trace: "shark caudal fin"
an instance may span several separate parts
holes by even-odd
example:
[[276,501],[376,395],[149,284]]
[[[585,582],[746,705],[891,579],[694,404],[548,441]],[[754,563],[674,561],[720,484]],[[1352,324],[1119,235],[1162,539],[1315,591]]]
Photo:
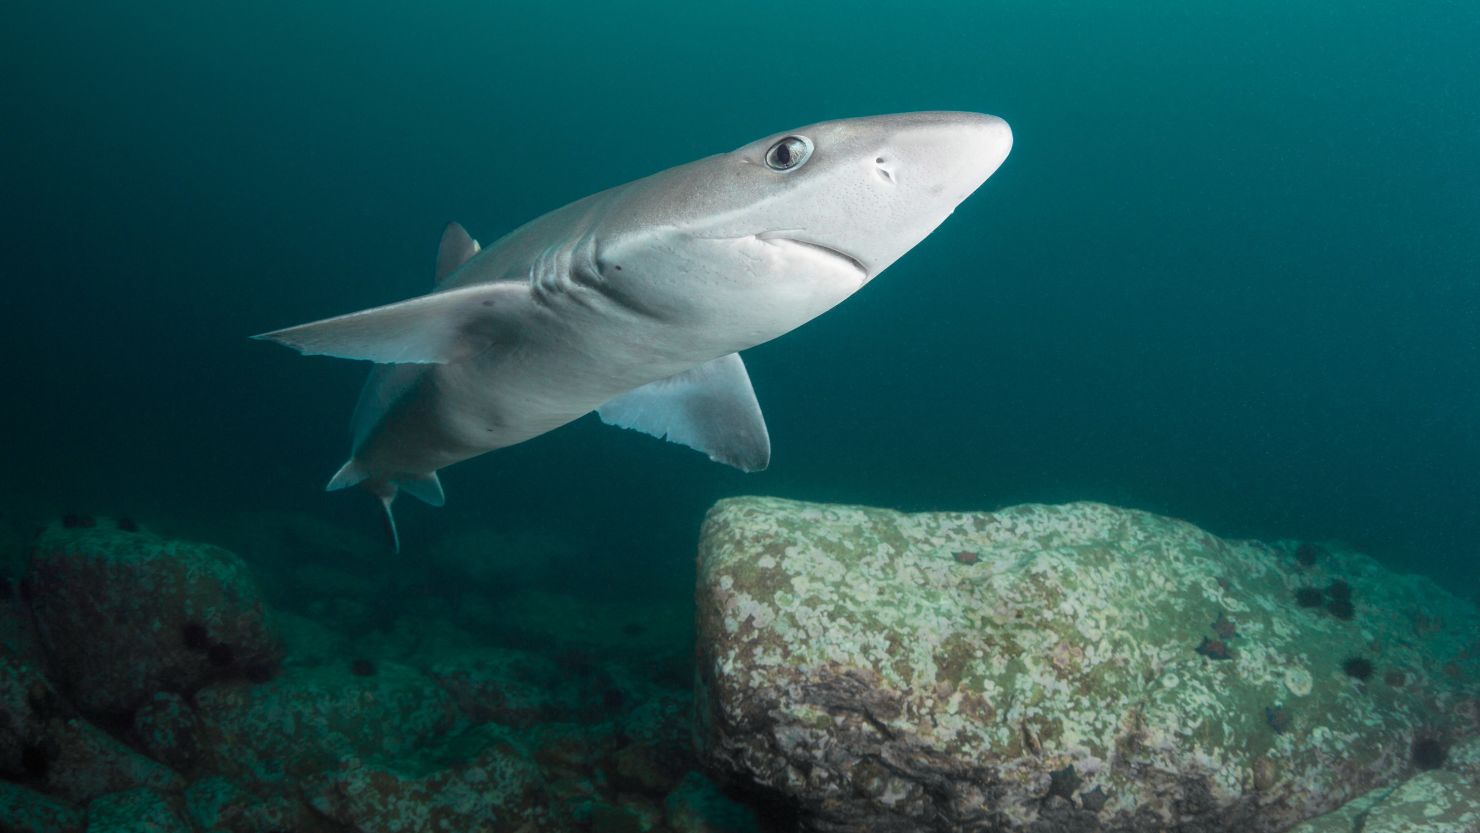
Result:
[[373,478],[357,458],[352,458],[339,469],[326,486],[326,490],[334,491],[362,484],[381,501],[387,535],[395,552],[400,553],[400,541],[392,507],[398,493],[402,491],[434,507],[442,507],[445,503],[445,495],[436,472],[421,474],[403,474],[387,478]]
[[385,529],[394,553],[399,554],[401,549],[399,536],[392,507],[396,496],[395,490],[391,490],[387,493],[381,494],[379,498],[382,506]]

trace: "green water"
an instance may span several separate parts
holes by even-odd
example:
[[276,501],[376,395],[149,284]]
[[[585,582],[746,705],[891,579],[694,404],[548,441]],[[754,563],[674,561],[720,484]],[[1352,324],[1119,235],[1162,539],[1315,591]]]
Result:
[[841,3],[708,4],[20,3],[0,9],[0,92],[8,408],[0,409],[0,482],[10,505],[45,511],[124,511],[205,529],[235,509],[300,511],[373,534],[377,520],[369,498],[320,491],[347,451],[346,422],[364,367],[299,357],[245,340],[248,334],[412,296],[428,290],[437,234],[454,218],[487,242],[532,217],[594,191],[791,127],[829,118],[920,109],[967,109],[1000,114],[1013,125],[1017,145],[1003,168],[934,235],[855,298],[799,331],[746,354],[775,448],[769,472],[742,476],[680,448],[587,421],[446,471],[447,509],[403,508],[407,550],[460,528],[555,529],[588,543],[594,556],[575,582],[685,596],[697,521],[714,498],[746,492],[922,508],[985,508],[1025,501],[1101,500],[1180,516],[1226,536],[1344,538],[1392,565],[1475,586],[1480,525],[1480,283],[1480,14],[1464,3]]

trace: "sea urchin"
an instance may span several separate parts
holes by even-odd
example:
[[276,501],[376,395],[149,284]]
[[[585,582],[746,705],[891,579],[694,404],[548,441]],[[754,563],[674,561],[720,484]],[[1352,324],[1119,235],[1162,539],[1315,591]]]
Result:
[[1322,606],[1325,602],[1324,595],[1320,589],[1312,587],[1300,587],[1295,592],[1295,598],[1297,603],[1300,607],[1313,608]]
[[1432,737],[1416,738],[1411,747],[1411,755],[1413,763],[1419,770],[1434,770],[1443,766],[1447,757],[1447,751],[1440,741]]
[[1370,678],[1374,670],[1372,662],[1362,657],[1354,656],[1346,659],[1342,665],[1343,672],[1356,679],[1365,681]]

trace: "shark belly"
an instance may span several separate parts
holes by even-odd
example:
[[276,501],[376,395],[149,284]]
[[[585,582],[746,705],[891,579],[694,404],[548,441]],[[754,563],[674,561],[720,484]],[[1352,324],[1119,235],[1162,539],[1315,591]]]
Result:
[[682,331],[624,309],[596,290],[580,286],[545,309],[533,312],[515,343],[498,345],[463,362],[426,366],[356,446],[354,456],[371,475],[393,480],[404,475],[427,475],[452,464],[532,439],[584,416],[614,398],[646,384],[678,374],[715,357],[722,348],[708,345],[696,351],[679,345],[693,345],[695,339],[682,338]]

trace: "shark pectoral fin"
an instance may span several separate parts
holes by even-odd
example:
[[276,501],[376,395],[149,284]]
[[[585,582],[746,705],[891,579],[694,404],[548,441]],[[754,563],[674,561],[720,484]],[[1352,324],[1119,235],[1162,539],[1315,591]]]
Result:
[[445,496],[440,481],[435,472],[422,475],[404,475],[396,478],[396,483],[400,490],[434,507],[442,507],[445,503]]
[[321,355],[386,363],[448,363],[466,360],[488,348],[506,323],[515,321],[529,295],[528,285],[517,282],[491,282],[438,292],[401,302],[253,336],[252,338],[277,342],[307,355]]
[[351,457],[333,476],[325,488],[326,492],[340,490],[359,484],[367,478],[367,474],[360,465],[357,459]]
[[438,285],[464,263],[480,251],[480,246],[459,223],[451,222],[444,230],[438,250],[435,279]]
[[670,377],[641,386],[602,405],[597,411],[602,422],[639,431],[684,445],[707,454],[711,459],[749,472],[765,469],[769,462],[770,448],[767,430],[747,372],[739,354],[729,354]]

